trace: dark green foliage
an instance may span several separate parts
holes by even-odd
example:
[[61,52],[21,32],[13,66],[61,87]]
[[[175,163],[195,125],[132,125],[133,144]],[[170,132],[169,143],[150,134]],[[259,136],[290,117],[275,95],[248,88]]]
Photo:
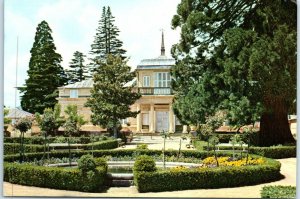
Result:
[[[111,156],[115,157],[130,156],[146,155],[150,156],[159,155],[163,154],[161,150],[139,150],[137,153],[136,149],[125,149],[123,150],[105,150],[83,151],[72,151],[72,156],[75,157],[79,158],[83,155],[87,154],[91,154],[93,152],[93,157]],[[211,152],[197,151],[186,150],[182,150],[180,154],[184,157],[192,157],[202,159],[213,155],[213,153]],[[43,153],[26,153],[25,156],[25,160],[28,161],[33,161],[36,157],[36,159],[40,159],[43,155]],[[69,155],[67,151],[51,151],[50,156],[50,157],[59,158],[68,157],[68,154]],[[20,156],[18,155],[5,155],[4,160],[10,162],[15,160]],[[177,158],[178,152],[179,151],[175,150],[166,150],[165,153],[166,156],[176,156]],[[219,156],[231,154],[229,153],[223,152],[218,154],[221,155]]]
[[90,71],[94,72],[98,67],[99,62],[105,62],[107,55],[111,54],[112,55],[117,56],[117,55],[122,57],[122,59],[126,59],[124,55],[127,51],[123,49],[122,50],[123,42],[118,39],[119,33],[120,32],[118,28],[114,25],[115,20],[112,14],[109,5],[107,8],[103,7],[101,19],[99,20],[98,27],[96,31],[96,36],[94,37],[94,41],[92,45],[91,44],[91,49],[90,53],[92,56],[90,67]]
[[[4,143],[4,155],[10,154],[14,154],[19,153],[20,149],[21,151],[20,144],[16,143]],[[42,152],[44,151],[44,147],[41,145],[32,145],[24,144],[24,153],[31,153],[38,152]]]
[[17,123],[13,126],[22,133],[26,133],[27,131],[31,129],[32,123],[32,118],[26,117],[25,118],[21,118],[16,122]]
[[106,141],[102,141],[96,142],[92,144],[90,143],[84,146],[84,149],[87,150],[92,150],[92,148],[93,146],[93,150],[111,149],[117,148],[118,146],[118,141],[116,140],[108,140]]
[[92,155],[89,154],[81,156],[79,160],[78,161],[78,169],[83,172],[86,172],[95,170],[96,166],[96,164],[94,160]]
[[276,185],[272,186],[264,186],[261,191],[261,198],[296,198],[296,187],[294,186],[289,186]]
[[[44,149],[43,145],[44,139],[40,138],[42,139],[38,140],[36,138],[36,142],[31,142],[34,144],[31,144],[30,139],[27,139],[27,140],[24,145],[24,153],[42,152]],[[118,141],[116,140],[107,140],[103,141],[94,142],[93,147],[94,150],[113,149],[118,147]],[[17,141],[15,142],[8,143],[4,142],[4,154],[11,154],[18,153],[20,148],[20,144],[18,143],[20,139],[19,138],[15,139],[10,139],[10,141]],[[92,144],[90,143],[88,144],[82,144],[82,146],[76,146],[72,145],[68,146],[54,146],[49,149],[53,150],[51,149],[57,150],[66,149],[66,150],[70,148],[73,149],[78,149],[91,150],[92,148]],[[67,142],[67,136],[64,141]]]
[[28,79],[26,79],[25,87],[20,89],[23,94],[21,98],[21,103],[22,109],[31,113],[42,113],[45,108],[53,108],[57,102],[56,98],[58,97],[57,87],[62,86],[66,83],[66,76],[64,72],[63,68],[60,64],[62,58],[60,54],[56,53],[56,48],[53,39],[51,35],[52,31],[46,21],[42,21],[37,27],[36,31],[35,40],[32,48],[30,52],[31,54],[30,63],[29,61]]
[[[296,157],[296,146],[274,146],[272,147],[250,147],[249,152],[250,154],[254,154],[262,156],[269,158],[278,159],[287,158]],[[232,146],[218,146],[219,150],[232,150]],[[244,149],[237,145],[235,146],[235,150],[242,150]],[[203,150],[207,150],[207,146],[203,146]]]
[[138,172],[153,172],[157,170],[155,162],[150,156],[144,155],[140,155],[142,156],[138,156],[134,164],[133,171]]
[[260,183],[269,182],[280,179],[281,176],[280,171],[280,163],[274,160],[267,159],[266,163],[263,165],[248,166],[236,167],[229,167],[207,168],[197,170],[175,171],[140,172],[134,173],[134,178],[139,192],[148,192],[171,191],[180,190],[195,189],[199,189],[231,187],[250,185],[252,185]]
[[75,51],[73,55],[73,59],[71,60],[70,65],[69,64],[70,69],[67,69],[66,72],[68,80],[68,84],[71,84],[82,81],[90,77],[88,74],[88,70],[86,65],[84,64],[85,60],[84,59],[86,56],[82,53],[78,51]]
[[242,0],[234,1],[219,1],[215,0],[209,1],[182,0],[177,9],[177,14],[173,17],[172,24],[173,28],[181,27],[181,41],[172,47],[172,55],[176,60],[176,64],[171,70],[173,78],[172,86],[175,91],[173,107],[176,115],[182,122],[196,125],[204,122],[207,115],[212,115],[219,110],[225,110],[230,123],[240,126],[249,125],[260,119],[260,135],[259,143],[261,147],[294,142],[288,124],[287,115],[295,113],[296,85],[296,21],[297,7],[294,2],[281,0],[251,1]]
[[81,191],[92,192],[98,191],[103,185],[104,181],[106,177],[106,172],[105,168],[101,167],[97,167],[93,172],[88,172],[86,175],[79,171],[79,169],[75,169],[69,168],[70,169],[50,167],[36,166],[27,165],[12,163],[4,163],[4,181],[16,184],[31,186],[44,187],[56,189]]
[[32,122],[32,118],[26,117],[22,118],[20,118],[14,125],[15,129],[19,130],[20,132],[20,147],[19,154],[20,152],[20,157],[19,161],[22,162],[24,159],[24,135],[30,128],[31,130]]
[[108,168],[108,166],[107,162],[105,158],[100,157],[98,158],[94,158],[95,163],[97,167],[99,166],[105,168],[106,172]]
[[[39,144],[44,144],[44,137],[40,136],[32,136],[30,137],[24,137],[24,144],[36,144],[41,145]],[[4,143],[19,143],[20,139],[16,137],[8,137],[4,138]],[[53,138],[48,138],[49,140],[49,142],[54,142],[52,141],[56,138],[51,137]]]
[[136,100],[140,98],[140,94],[132,92],[133,85],[125,87],[125,84],[133,80],[135,73],[129,71],[131,70],[129,66],[127,66],[127,60],[122,60],[120,56],[114,57],[116,56],[109,55],[105,63],[101,63],[93,77],[94,83],[93,87],[91,91],[91,97],[87,100],[86,106],[91,108],[92,113],[91,120],[94,125],[99,125],[105,127],[114,129],[114,137],[117,137],[117,130],[119,121],[126,118],[131,117],[135,117],[139,113],[135,111],[134,112],[130,111],[130,107]]

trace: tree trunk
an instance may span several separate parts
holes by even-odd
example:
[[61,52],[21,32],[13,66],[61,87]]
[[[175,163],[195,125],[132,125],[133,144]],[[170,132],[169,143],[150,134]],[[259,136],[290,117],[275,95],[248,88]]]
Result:
[[284,102],[284,101],[285,100],[280,97],[272,97],[274,98],[269,98],[264,100],[265,102],[265,107],[268,109],[262,114],[260,122],[259,145],[262,146],[270,146],[274,145],[291,143],[295,143],[295,140],[292,135],[290,129],[288,121],[288,109]]

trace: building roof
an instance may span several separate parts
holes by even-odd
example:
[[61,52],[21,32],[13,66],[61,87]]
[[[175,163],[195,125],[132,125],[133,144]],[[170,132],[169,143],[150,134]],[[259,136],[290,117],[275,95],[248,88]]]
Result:
[[165,54],[164,36],[163,31],[162,32],[161,49],[161,54],[159,57],[151,59],[144,59],[137,65],[137,69],[170,69],[171,67],[171,66],[175,65],[175,59],[166,57]]
[[171,66],[175,65],[175,59],[166,57],[167,56],[159,56],[159,57],[152,59],[144,59],[137,65],[137,69],[170,69],[171,67]]
[[62,87],[58,87],[61,88],[89,88],[93,87],[93,83],[94,83],[92,78],[86,80],[84,80],[80,82],[75,82],[77,83],[67,85]]
[[[94,79],[87,79],[89,80],[84,80],[80,82],[75,82],[77,83],[67,85],[62,87],[58,87],[61,88],[92,88],[94,83],[93,80]],[[136,78],[133,79],[133,80],[129,82],[124,85],[126,87],[131,86],[136,83]]]
[[21,118],[29,116],[33,116],[34,115],[30,113],[16,108],[11,108],[13,109],[9,109],[9,112],[7,116],[5,117],[10,118]]

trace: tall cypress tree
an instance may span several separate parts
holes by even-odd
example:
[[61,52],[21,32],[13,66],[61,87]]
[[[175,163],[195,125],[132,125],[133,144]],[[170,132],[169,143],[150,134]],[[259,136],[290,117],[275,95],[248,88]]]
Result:
[[101,19],[99,21],[98,25],[99,25],[96,31],[96,36],[94,37],[94,41],[92,45],[91,44],[91,49],[90,54],[92,55],[91,62],[89,65],[91,73],[92,72],[94,72],[96,68],[97,64],[97,62],[105,62],[106,58],[108,54],[117,55],[121,56],[123,60],[124,59],[127,58],[123,55],[126,53],[126,50],[122,49],[123,43],[122,41],[118,39],[119,33],[120,32],[118,28],[114,25],[115,19],[116,18],[112,15],[109,5],[107,8],[103,6]]
[[42,113],[45,108],[53,108],[56,103],[57,103],[56,98],[58,96],[58,92],[57,87],[61,86],[65,84],[67,79],[61,64],[62,59],[61,55],[56,52],[56,48],[53,39],[51,35],[52,31],[47,22],[43,20],[37,27],[36,31],[35,40],[32,48],[30,52],[31,54],[30,63],[29,61],[28,79],[26,79],[25,87],[20,90],[24,94],[21,98],[21,105],[23,109],[29,112],[34,113]]
[[133,86],[129,86],[125,87],[124,85],[129,82],[132,81],[135,76],[134,72],[130,72],[130,67],[126,65],[127,60],[122,60],[120,56],[108,55],[106,63],[101,63],[97,69],[96,73],[93,77],[94,83],[93,87],[91,91],[91,97],[87,100],[86,106],[91,108],[92,113],[91,120],[94,125],[99,125],[105,127],[114,129],[114,136],[117,137],[117,130],[118,122],[122,119],[130,117],[135,117],[139,113],[130,111],[130,107],[136,100],[140,98],[140,94],[132,92]]
[[73,84],[71,83],[79,82],[86,79],[86,78],[91,77],[88,75],[88,71],[85,64],[84,65],[85,60],[84,59],[86,56],[82,53],[78,51],[77,51],[73,53],[73,58],[71,61],[69,67],[71,68],[65,71],[68,77],[68,83]]

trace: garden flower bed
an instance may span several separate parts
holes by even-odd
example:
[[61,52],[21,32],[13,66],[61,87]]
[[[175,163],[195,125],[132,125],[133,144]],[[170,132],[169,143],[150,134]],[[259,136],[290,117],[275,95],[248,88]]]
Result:
[[[220,153],[219,162],[221,166],[216,168],[212,152],[183,151],[178,157],[178,151],[172,150],[165,151],[166,161],[176,162],[191,162],[199,164],[188,169],[184,163],[178,164],[175,167],[163,169],[156,169],[150,172],[141,170],[134,173],[134,178],[135,184],[140,192],[182,190],[188,189],[209,188],[231,187],[249,185],[267,182],[280,179],[280,163],[274,160],[254,155],[250,155],[246,166],[244,159],[236,160],[230,160],[231,153]],[[32,162],[39,162],[44,153],[26,153],[25,160],[29,163],[13,163],[19,159],[17,154],[4,156],[4,180],[12,183],[44,187],[70,190],[91,191],[99,191],[99,187],[102,188],[107,177],[107,167],[96,172],[88,178],[83,178],[80,173],[76,168],[67,169],[54,167],[38,166]],[[161,150],[127,150],[121,149],[119,150],[104,150],[82,151],[74,151],[71,156],[75,161],[82,156],[88,154],[93,154],[94,158],[100,157],[105,163],[109,160],[118,161],[130,161],[130,158],[135,159],[143,155],[155,156],[156,160],[151,158],[154,162],[158,160],[162,161]],[[66,162],[69,154],[65,150],[49,153],[50,159],[53,163],[58,162]],[[101,181],[96,188],[88,183],[95,182],[96,179]],[[83,188],[77,185],[84,182],[90,186]],[[59,179],[56,184],[54,179]],[[89,179],[88,182],[83,181]]]
[[255,158],[251,158],[248,164],[244,166],[244,159],[237,161],[227,161],[228,157],[223,158],[224,162],[220,157],[221,162],[227,166],[216,167],[211,157],[203,160],[204,166],[192,169],[188,169],[184,167],[179,167],[163,171],[154,169],[152,172],[139,171],[135,171],[134,176],[135,184],[140,192],[151,192],[170,191],[191,189],[210,188],[218,188],[233,187],[257,184],[278,180],[282,177],[280,173],[280,164],[278,161],[266,158],[255,156]]

